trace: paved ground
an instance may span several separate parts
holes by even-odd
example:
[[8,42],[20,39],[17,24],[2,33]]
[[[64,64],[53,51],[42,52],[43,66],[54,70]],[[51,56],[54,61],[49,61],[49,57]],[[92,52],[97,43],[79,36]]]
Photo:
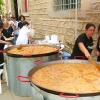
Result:
[[17,96],[13,93],[10,92],[6,84],[7,83],[3,84],[2,85],[2,92],[4,93],[0,94],[0,100],[32,100],[32,97],[23,97]]

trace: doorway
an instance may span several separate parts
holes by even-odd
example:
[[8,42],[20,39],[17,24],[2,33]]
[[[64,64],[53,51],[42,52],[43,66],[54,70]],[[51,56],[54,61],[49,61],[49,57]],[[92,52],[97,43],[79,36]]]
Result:
[[17,0],[13,0],[14,2],[14,9],[16,20],[18,20],[18,5]]

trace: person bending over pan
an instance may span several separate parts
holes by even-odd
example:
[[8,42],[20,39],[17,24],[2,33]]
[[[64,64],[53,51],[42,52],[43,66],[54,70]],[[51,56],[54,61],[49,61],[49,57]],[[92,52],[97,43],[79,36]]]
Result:
[[89,24],[86,24],[85,28],[85,32],[79,35],[76,40],[75,43],[72,53],[70,59],[82,59],[87,60],[90,56],[91,58],[91,53],[93,49],[93,38],[92,37],[94,33],[95,29],[95,25],[91,23],[87,23]]

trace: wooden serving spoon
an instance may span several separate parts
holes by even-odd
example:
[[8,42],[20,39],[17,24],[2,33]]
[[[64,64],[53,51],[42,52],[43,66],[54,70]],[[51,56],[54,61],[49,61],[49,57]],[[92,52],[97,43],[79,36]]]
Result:
[[19,50],[21,50],[23,46],[22,45],[21,43],[17,48]]
[[90,57],[88,59],[100,72],[100,68],[98,64]]

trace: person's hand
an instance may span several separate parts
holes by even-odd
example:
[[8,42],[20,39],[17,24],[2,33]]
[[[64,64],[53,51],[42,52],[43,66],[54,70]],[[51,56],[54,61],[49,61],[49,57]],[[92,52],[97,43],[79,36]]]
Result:
[[86,58],[87,58],[91,57],[90,53],[87,51],[85,53]]
[[7,46],[12,45],[10,42],[6,42]]
[[100,55],[100,54],[98,50],[96,52],[97,57],[98,56]]
[[35,44],[34,40],[33,42],[32,40],[31,44]]
[[15,35],[14,34],[14,32],[12,32],[11,36]]
[[10,21],[13,26],[14,24],[14,22],[12,21]]

